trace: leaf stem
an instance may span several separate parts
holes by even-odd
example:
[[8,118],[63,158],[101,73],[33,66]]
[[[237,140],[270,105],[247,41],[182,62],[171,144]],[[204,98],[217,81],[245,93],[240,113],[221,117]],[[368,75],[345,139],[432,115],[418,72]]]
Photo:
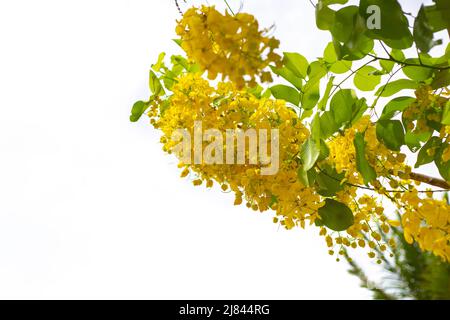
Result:
[[182,15],[183,15],[183,13],[179,5],[178,0],[175,0],[175,4],[179,13]]
[[225,3],[232,14],[234,17],[235,14],[232,9],[227,0],[224,0]]
[[392,79],[395,75],[395,74],[399,72],[402,68],[400,68],[391,74],[387,82],[383,85],[382,89],[379,94],[378,94],[371,107],[372,109],[376,109],[375,108],[378,102],[385,90],[387,85],[389,84]]
[[377,60],[391,61],[403,66],[403,67],[407,66],[420,67],[428,68],[443,71],[441,70],[446,70],[450,69],[450,66],[442,67],[428,65],[420,63],[419,64],[404,62],[405,61],[400,61],[396,59],[389,54],[389,58],[379,57],[370,53],[367,55]]
[[340,86],[352,76],[358,72],[360,70],[371,63],[377,60],[375,58],[370,61],[366,63],[354,71],[352,69],[352,72],[338,84],[337,84],[331,93],[330,96],[331,97]]
[[[436,178],[417,173],[410,173],[409,176],[410,179],[421,182],[438,187],[444,189],[436,190],[421,190],[417,192],[421,193],[425,193],[430,192],[434,193],[443,192],[450,192],[450,185],[445,181],[441,179]],[[344,182],[344,184],[349,186],[372,191],[377,192],[377,190],[373,188],[360,185],[354,184],[348,182]],[[342,181],[336,178],[330,175],[321,169],[319,165],[316,165],[320,172],[332,179],[336,181],[340,182]],[[409,192],[409,190],[386,190],[385,193],[404,193]]]

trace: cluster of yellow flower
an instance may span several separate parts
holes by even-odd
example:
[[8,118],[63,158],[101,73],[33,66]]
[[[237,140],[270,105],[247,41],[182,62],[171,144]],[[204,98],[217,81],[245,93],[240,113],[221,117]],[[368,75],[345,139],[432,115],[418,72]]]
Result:
[[[410,191],[397,198],[398,206],[403,209],[402,222],[405,238],[410,243],[416,241],[420,246],[424,250],[430,251],[448,261],[450,261],[450,247],[448,244],[450,240],[450,206],[444,201],[433,199],[430,192],[427,198],[420,196],[416,189],[411,189]],[[443,113],[444,107],[450,100],[443,95],[438,95],[434,94],[432,88],[428,86],[422,86],[416,92],[417,100],[405,110],[404,115],[410,130],[417,130],[417,132],[430,131],[427,125],[428,121],[434,121],[440,124]],[[446,162],[450,160],[450,126],[444,124],[440,131],[439,137],[443,143],[448,145],[442,154],[442,161]],[[437,147],[432,147],[427,150],[428,155],[434,155],[436,151]]]
[[[434,128],[429,128],[433,123],[437,124],[441,123],[442,118],[444,114],[444,110],[446,105],[450,99],[443,94],[439,95],[433,93],[433,89],[429,85],[425,85],[418,88],[415,93],[417,98],[403,113],[403,118],[408,130],[416,134],[427,132],[432,132]],[[439,133],[440,133],[439,137],[443,143],[449,145],[444,150],[442,154],[442,159],[444,163],[450,160],[450,125],[443,125]],[[441,147],[436,145],[429,148],[427,152],[430,156],[434,156],[438,148]]]
[[[377,176],[386,177],[398,176],[412,169],[405,164],[406,155],[402,153],[392,151],[385,147],[377,138],[375,124],[371,121],[369,116],[364,116],[353,126],[345,130],[343,134],[332,139],[327,143],[330,150],[330,154],[329,158],[336,168],[338,173],[344,172],[348,182],[354,184],[359,184],[363,183],[363,179],[357,169],[356,160],[356,153],[354,143],[356,133],[364,133],[366,145],[366,157],[371,166],[375,169]],[[374,187],[381,187],[380,182],[373,182]]]
[[233,15],[228,13],[222,14],[213,7],[203,6],[199,9],[195,8],[189,9],[178,23],[176,30],[182,41],[181,45],[188,57],[200,65],[202,69],[208,71],[208,79],[215,79],[220,72],[223,81],[226,76],[239,88],[243,88],[246,84],[252,87],[256,84],[255,76],[259,77],[262,82],[268,82],[272,81],[271,73],[263,70],[271,63],[281,65],[281,57],[273,51],[279,46],[279,41],[272,37],[266,37],[267,30],[259,30],[259,25],[254,16],[244,13]]
[[[375,127],[368,117],[363,117],[360,121],[340,135],[328,142],[330,153],[329,160],[335,165],[337,172],[344,172],[346,180],[350,185],[361,185],[363,180],[356,167],[356,157],[353,142],[356,132],[365,132],[366,150],[366,157],[375,170],[379,178],[372,182],[373,190],[380,196],[388,198],[393,203],[402,215],[402,224],[406,240],[410,243],[416,241],[423,250],[430,251],[444,259],[450,262],[450,207],[445,200],[432,199],[433,193],[419,193],[413,184],[408,179],[411,168],[405,164],[405,154],[389,150],[376,138]],[[346,231],[349,235],[356,239],[361,236],[373,238],[369,242],[369,247],[373,249],[376,245],[383,252],[387,244],[382,243],[380,235],[371,231],[370,221],[381,227],[382,232],[389,230],[388,223],[397,226],[399,222],[390,220],[382,214],[384,209],[367,196],[363,196],[357,200],[356,188],[346,190],[344,195],[338,194],[338,198],[349,206],[355,213],[355,224]],[[389,182],[389,191],[380,181],[380,177]],[[395,242],[389,241],[388,246],[395,246]],[[369,256],[375,257],[374,252],[369,252]],[[361,203],[368,205],[365,209]],[[326,241],[330,245],[330,238]],[[422,99],[419,103],[425,103]]]
[[[261,175],[262,164],[251,164],[247,152],[245,164],[210,164],[180,163],[183,178],[191,171],[199,178],[193,181],[194,185],[200,185],[205,181],[207,187],[212,187],[214,181],[218,182],[223,190],[231,189],[236,195],[235,205],[239,205],[245,200],[248,207],[262,212],[271,209],[275,210],[277,215],[275,220],[289,229],[295,226],[305,226],[305,219],[312,223],[317,217],[317,210],[322,204],[320,196],[311,188],[304,186],[297,177],[298,164],[297,159],[302,143],[309,137],[309,131],[299,120],[297,114],[285,105],[285,101],[269,99],[259,99],[244,91],[239,91],[232,83],[219,83],[216,90],[198,74],[188,74],[179,78],[173,89],[173,95],[170,100],[170,105],[163,115],[155,113],[157,109],[153,108],[151,112],[152,123],[163,132],[162,141],[166,152],[175,153],[174,147],[180,143],[179,139],[173,137],[173,133],[180,128],[184,128],[194,136],[195,120],[201,120],[204,131],[213,128],[224,132],[228,129],[254,129],[256,133],[263,129],[279,129],[279,171],[273,175]],[[267,146],[269,157],[271,152],[271,143]],[[194,144],[190,154],[194,154]],[[232,152],[236,157],[236,147]],[[177,153],[178,157],[183,158],[182,154]],[[209,142],[202,141],[206,146]],[[229,145],[224,145],[224,150]]]
[[403,113],[403,118],[409,131],[416,133],[421,133],[432,130],[429,125],[430,122],[435,122],[440,123],[442,118],[444,107],[449,99],[441,95],[433,94],[433,89],[429,85],[424,85],[415,90],[416,98],[417,98]]
[[[162,130],[163,151],[177,155],[180,161],[181,177],[187,177],[191,172],[195,177],[192,182],[197,186],[204,184],[210,189],[216,181],[224,191],[231,190],[235,195],[235,205],[245,204],[256,211],[275,210],[274,221],[289,229],[298,226],[304,228],[307,224],[315,224],[320,227],[319,234],[324,237],[331,255],[345,255],[345,248],[368,248],[370,258],[381,257],[386,250],[395,249],[395,241],[390,238],[391,227],[403,226],[406,240],[410,242],[416,241],[422,248],[450,261],[450,206],[443,200],[433,199],[432,192],[419,192],[410,179],[411,168],[406,163],[405,153],[391,151],[377,139],[376,127],[369,116],[364,116],[356,123],[325,142],[329,150],[328,158],[319,161],[311,170],[317,175],[324,174],[323,167],[332,168],[339,175],[337,192],[330,195],[353,212],[353,224],[342,233],[324,227],[319,212],[326,202],[318,181],[307,183],[298,176],[302,168],[301,152],[303,143],[310,137],[310,132],[302,123],[295,111],[289,108],[284,101],[267,98],[258,98],[245,88],[255,86],[257,76],[263,82],[272,80],[270,72],[264,71],[271,62],[280,67],[281,59],[274,51],[279,45],[278,41],[265,35],[266,31],[260,31],[258,23],[252,15],[241,13],[234,15],[220,13],[213,7],[190,8],[178,23],[176,31],[189,58],[207,72],[210,81],[222,73],[222,81],[214,87],[198,73],[187,72],[173,79],[172,94],[164,99],[153,97],[148,114],[154,127]],[[211,163],[196,160],[196,147],[206,151],[212,142],[233,159],[239,158],[239,149],[235,143],[237,129],[244,131],[251,129],[258,137],[262,131],[279,130],[277,156],[278,170],[272,175],[261,174],[266,165],[253,159],[249,151],[245,150],[243,163],[226,163],[222,160]],[[419,133],[431,130],[430,122],[440,123],[447,98],[433,94],[430,87],[423,86],[416,92],[417,100],[404,111],[403,120],[410,132]],[[231,148],[228,140],[215,136],[188,144],[188,149],[180,147],[180,137],[174,134],[183,128],[189,137],[195,137],[199,120],[203,130],[233,131]],[[365,158],[377,175],[369,184],[358,171],[355,137],[362,135],[365,141]],[[385,212],[382,202],[383,198],[391,201],[401,215],[401,221],[391,220]],[[443,126],[439,136],[443,142],[450,143],[450,126]],[[272,142],[267,140],[266,153],[269,158],[274,151]],[[443,153],[443,161],[450,159],[450,146]],[[215,148],[213,159],[218,159]],[[227,77],[231,82],[223,82]]]
[[[262,129],[280,129],[279,171],[274,175],[261,175],[261,164],[249,164],[248,153],[245,164],[200,164],[180,162],[179,166],[182,170],[181,176],[185,177],[192,173],[196,176],[192,183],[197,186],[206,183],[206,187],[212,187],[215,180],[219,183],[223,191],[230,190],[235,193],[235,205],[239,205],[245,201],[248,207],[263,212],[271,209],[277,212],[273,222],[279,223],[288,230],[296,226],[305,227],[306,223],[312,224],[319,219],[318,210],[324,204],[323,199],[312,187],[304,186],[297,176],[300,147],[310,134],[308,130],[298,119],[297,114],[287,107],[284,101],[268,99],[259,99],[244,91],[238,90],[232,83],[220,83],[214,88],[198,74],[186,74],[178,79],[177,83],[172,87],[173,92],[167,110],[162,107],[163,102],[156,99],[149,113],[153,125],[164,133],[161,139],[164,151],[175,154],[181,159],[184,155],[174,150],[181,141],[172,134],[180,128],[186,129],[191,135],[195,134],[195,121],[202,120],[203,129],[217,128],[222,131],[239,128],[243,130],[253,129],[257,132]],[[405,171],[404,158],[400,153],[392,153],[376,140],[372,122],[364,116],[357,124],[329,142],[330,158],[319,163],[319,167],[327,163],[335,166],[339,172],[346,172],[343,188],[336,196],[337,200],[347,205],[354,213],[354,224],[343,233],[331,232],[321,226],[320,235],[324,236],[331,254],[344,254],[344,248],[368,247],[368,256],[375,259],[379,253],[395,247],[395,242],[386,238],[390,228],[390,224],[398,226],[397,221],[389,221],[381,204],[376,201],[375,197],[357,194],[357,187],[351,184],[362,183],[362,179],[357,172],[355,162],[355,152],[352,139],[356,132],[366,132],[365,139],[369,146],[368,157],[380,175],[388,176],[388,170]],[[393,197],[400,209],[406,206],[410,206],[408,217],[419,217],[427,207],[417,206],[413,208],[410,201],[403,200],[407,193],[395,193]],[[430,250],[448,259],[448,245],[439,238],[431,245],[424,246],[424,250]],[[411,233],[419,243],[426,238],[430,243],[430,236],[424,237],[428,229],[422,228],[419,234]],[[442,202],[436,201],[446,219],[450,217],[449,209]],[[375,182],[376,191],[390,198],[390,193]],[[437,237],[434,221],[427,221],[428,225],[433,226],[433,236]],[[423,199],[424,203],[430,205],[433,199]],[[191,145],[190,155],[194,154],[195,145]],[[211,142],[202,141],[202,149]],[[410,225],[409,220],[404,220],[405,227]],[[231,151],[236,157],[237,150]]]
[[404,235],[407,242],[412,243],[415,241],[419,244],[422,250],[430,251],[448,261],[450,261],[450,247],[448,243],[450,240],[450,206],[444,201],[419,196],[417,190],[413,189],[408,192],[403,193],[401,197],[399,197],[397,205],[402,208],[402,223],[404,231]]
[[[365,248],[367,243],[369,257],[376,258],[378,252],[386,251],[388,247],[395,248],[395,241],[386,239],[382,234],[389,234],[389,224],[397,225],[395,221],[390,221],[384,213],[384,207],[376,201],[374,196],[360,195],[357,192],[359,186],[363,185],[363,179],[357,168],[356,152],[354,142],[356,133],[363,133],[366,144],[366,156],[369,163],[375,170],[378,177],[387,177],[396,181],[394,177],[411,170],[404,163],[406,156],[399,152],[393,152],[387,149],[376,137],[375,126],[371,121],[369,116],[364,116],[355,124],[327,142],[328,147],[330,151],[328,159],[323,161],[336,168],[337,173],[345,174],[344,180],[340,183],[344,184],[344,190],[338,192],[336,196],[339,201],[347,205],[354,213],[354,224],[346,230],[346,235],[336,234],[333,241],[333,235],[326,236],[326,241],[329,248],[334,244],[341,246],[339,253],[344,255],[343,246],[355,248],[360,247]],[[373,180],[371,190],[366,193],[385,192],[385,188],[379,180]],[[330,254],[334,254],[336,250],[330,250]],[[381,259],[376,261],[381,264]],[[397,181],[394,187],[398,187]]]

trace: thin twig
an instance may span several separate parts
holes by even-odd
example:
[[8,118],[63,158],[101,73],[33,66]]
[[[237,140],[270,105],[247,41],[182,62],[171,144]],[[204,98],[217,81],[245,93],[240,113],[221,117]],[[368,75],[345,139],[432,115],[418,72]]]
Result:
[[225,3],[232,14],[234,17],[235,14],[232,9],[227,0],[224,0]]
[[376,61],[376,59],[372,59],[372,60],[366,63],[354,71],[352,69],[352,72],[338,84],[337,84],[333,90],[330,95],[331,97],[334,94],[337,89],[337,88],[341,88],[339,87],[352,76],[358,72],[360,70],[371,63],[375,61]]
[[[428,184],[438,187],[443,188],[442,190],[421,190],[416,192],[423,193],[431,192],[433,193],[446,192],[450,192],[450,185],[443,180],[416,173],[410,173],[410,179],[414,180]],[[348,182],[344,182],[344,184],[349,186],[358,188],[372,191],[377,192],[376,189],[360,185],[354,184]],[[332,179],[338,182],[343,182],[324,171],[317,165],[316,166],[320,172]],[[385,190],[385,193],[404,193],[409,192],[409,190]]]
[[391,74],[388,80],[383,86],[380,92],[374,101],[371,107],[373,109],[375,109],[376,105],[384,92],[386,90],[386,86],[389,84],[392,79],[402,68],[400,68]]
[[175,3],[179,13],[182,15],[183,15],[183,13],[179,5],[178,0],[175,0]]
[[450,66],[442,67],[433,66],[429,65],[421,64],[409,63],[402,61],[400,61],[394,58],[390,55],[389,54],[389,58],[379,57],[375,55],[369,53],[368,55],[376,60],[381,60],[394,62],[403,66],[407,66],[420,67],[428,68],[438,70],[446,70],[450,69]]

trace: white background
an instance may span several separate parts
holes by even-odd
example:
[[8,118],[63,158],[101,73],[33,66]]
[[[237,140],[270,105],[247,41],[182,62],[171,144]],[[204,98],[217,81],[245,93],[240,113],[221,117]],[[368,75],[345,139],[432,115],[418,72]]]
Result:
[[[125,298],[234,299],[369,298],[371,294],[359,288],[357,279],[347,274],[345,263],[334,263],[316,229],[283,231],[271,222],[271,214],[255,213],[244,206],[233,207],[233,195],[193,186],[188,179],[180,179],[175,160],[162,152],[158,134],[144,118],[136,125],[127,121],[133,101],[148,98],[147,79],[149,66],[156,61],[159,52],[175,53],[179,49],[171,42],[178,13],[171,0],[105,0],[49,1],[0,0],[0,298]],[[275,36],[282,40],[282,50],[301,52],[310,59],[320,56],[330,34],[316,30],[313,9],[308,1],[245,0],[243,9],[256,14],[264,27],[276,23]],[[236,9],[240,6],[236,0],[230,0]]]

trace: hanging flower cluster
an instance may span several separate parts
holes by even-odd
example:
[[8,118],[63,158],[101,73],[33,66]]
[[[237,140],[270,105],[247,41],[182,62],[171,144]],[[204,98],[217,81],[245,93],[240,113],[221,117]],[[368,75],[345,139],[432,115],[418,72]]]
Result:
[[434,199],[420,196],[417,190],[413,189],[396,199],[398,205],[402,207],[402,223],[404,230],[404,235],[407,242],[412,244],[415,240],[419,244],[422,250],[430,251],[448,261],[450,261],[450,247],[448,243],[450,239],[450,207],[445,201],[441,201]]
[[[235,194],[235,204],[239,205],[244,201],[248,207],[262,212],[271,209],[275,210],[278,216],[275,220],[289,229],[295,226],[305,225],[305,219],[312,223],[317,217],[317,210],[322,204],[320,196],[311,188],[304,186],[297,177],[298,157],[301,145],[309,137],[309,130],[299,121],[296,113],[285,105],[285,101],[269,99],[259,99],[249,93],[238,90],[232,83],[219,83],[215,89],[198,74],[188,74],[179,78],[177,84],[174,85],[169,107],[163,114],[157,112],[157,101],[150,114],[154,126],[163,132],[162,140],[164,152],[176,153],[181,160],[186,155],[174,152],[174,148],[180,144],[180,139],[173,133],[180,128],[186,128],[192,138],[195,134],[195,121],[201,120],[202,130],[215,129],[225,132],[230,129],[240,131],[254,129],[257,137],[261,130],[279,130],[279,148],[278,155],[279,167],[276,173],[271,175],[261,175],[264,166],[259,163],[253,165],[247,150],[243,164],[204,163],[194,164],[195,144],[191,143],[191,163],[180,162],[183,178],[192,172],[198,177],[193,181],[193,185],[201,185],[204,181],[207,187],[213,187],[213,180],[220,184],[223,190],[232,190]],[[231,154],[236,160],[238,151],[236,142],[231,150],[227,150],[226,140],[222,139],[224,153]],[[213,141],[203,141],[200,149],[206,150]],[[273,147],[268,139],[267,151],[270,159]]]
[[[412,169],[404,164],[407,155],[390,150],[383,145],[377,138],[375,125],[371,121],[369,116],[364,116],[353,126],[345,130],[343,134],[337,136],[328,142],[328,146],[330,150],[330,160],[334,165],[338,173],[344,172],[348,182],[355,184],[363,184],[363,179],[357,168],[356,152],[354,142],[356,133],[364,133],[364,137],[366,144],[366,156],[370,165],[374,168],[378,176],[388,177],[392,176],[397,176],[402,172],[406,172]],[[374,186],[381,188],[381,184],[375,180]],[[392,186],[397,188],[398,184]]]
[[440,124],[443,114],[444,107],[449,99],[443,96],[433,94],[432,88],[425,84],[415,91],[417,98],[415,102],[410,105],[403,113],[403,120],[405,123],[408,130],[415,134],[420,134],[426,132],[428,132],[433,129],[433,124]]
[[[418,183],[412,179],[412,168],[406,164],[406,155],[400,151],[403,141],[387,144],[383,139],[391,139],[391,133],[407,134],[421,139],[417,144],[421,149],[417,163],[422,164],[434,161],[446,182],[450,173],[450,127],[444,118],[449,116],[449,99],[444,94],[438,95],[428,85],[419,86],[413,103],[399,107],[399,100],[395,102],[395,112],[402,108],[402,121],[389,119],[379,135],[377,123],[372,122],[371,116],[359,114],[352,109],[349,121],[336,124],[336,117],[331,124],[339,127],[325,139],[315,131],[313,122],[310,131],[287,102],[297,105],[303,100],[314,99],[320,89],[318,78],[328,73],[320,60],[310,64],[304,58],[290,54],[288,63],[283,68],[281,59],[274,51],[280,43],[259,29],[258,23],[252,15],[241,13],[234,15],[220,13],[213,7],[190,8],[178,23],[176,30],[189,61],[180,56],[172,57],[173,69],[166,67],[161,56],[151,73],[152,98],[136,105],[136,113],[142,114],[147,106],[151,124],[162,132],[161,140],[164,152],[177,155],[182,177],[191,177],[195,186],[205,185],[209,189],[217,182],[223,191],[229,190],[235,194],[235,205],[245,204],[249,208],[261,212],[273,210],[275,214],[273,221],[288,229],[316,225],[328,246],[330,255],[346,255],[346,248],[366,248],[368,256],[380,263],[384,253],[396,248],[391,229],[402,225],[406,241],[418,243],[422,249],[430,252],[450,262],[450,207],[445,199],[435,198],[432,190],[417,190]],[[241,133],[250,130],[258,137],[277,129],[276,140],[266,139],[265,160],[276,158],[278,166],[273,174],[262,174],[270,164],[261,160],[262,145],[258,145],[256,154],[239,148],[239,144],[235,144]],[[276,86],[265,92],[256,83],[258,77],[261,82],[272,82],[271,73],[265,70],[271,64],[277,72],[296,87]],[[394,204],[399,217],[395,219],[385,209],[384,200]],[[319,121],[331,114],[323,105],[318,113]],[[213,85],[203,75],[204,70],[208,73],[207,78],[213,81],[220,73],[223,80]],[[341,107],[345,97],[341,95],[343,101],[334,102],[334,108]],[[269,98],[278,92],[284,100]],[[338,116],[345,111],[334,109]],[[242,161],[225,161],[230,157]],[[328,63],[334,59],[328,55]],[[244,137],[244,147],[248,137]]]
[[[260,99],[245,91],[239,90],[231,83],[219,83],[215,89],[199,73],[180,76],[172,88],[173,94],[168,101],[169,105],[164,107],[162,100],[155,100],[149,114],[152,124],[164,133],[161,139],[164,151],[175,154],[181,159],[186,159],[184,154],[175,148],[180,145],[180,139],[173,134],[180,128],[185,128],[192,138],[195,134],[195,122],[201,120],[204,131],[213,128],[224,132],[231,129],[255,129],[256,134],[262,129],[280,129],[280,169],[275,175],[261,175],[262,165],[251,163],[247,153],[244,164],[231,164],[179,163],[182,178],[194,173],[193,184],[197,186],[204,184],[210,189],[216,181],[224,191],[231,190],[235,195],[235,205],[244,204],[257,211],[275,210],[274,221],[289,229],[298,226],[303,227],[307,224],[322,225],[319,210],[324,204],[325,198],[310,186],[305,186],[298,177],[300,147],[310,135],[309,131],[298,119],[297,114],[287,107],[284,101],[264,98]],[[412,169],[404,164],[405,154],[390,151],[376,139],[375,128],[368,117],[364,117],[352,127],[328,142],[330,152],[328,159],[318,162],[319,170],[329,167],[335,168],[337,174],[344,174],[345,178],[340,182],[341,188],[334,198],[349,207],[354,214],[352,224],[343,232],[331,232],[322,226],[319,233],[325,238],[330,254],[344,255],[344,248],[368,248],[368,256],[375,259],[379,252],[395,249],[395,242],[387,237],[391,226],[398,226],[400,221],[390,220],[381,203],[375,199],[376,194],[389,198],[403,213],[402,223],[408,241],[417,241],[423,249],[431,251],[445,259],[450,260],[450,248],[448,241],[450,230],[450,207],[443,201],[430,198],[427,194],[420,195],[413,184],[406,177]],[[389,181],[388,186],[377,180],[373,182],[372,196],[358,193],[358,186],[364,183],[356,167],[356,153],[353,143],[356,132],[365,132],[365,140],[368,146],[367,157],[379,176]],[[201,140],[201,149],[206,150],[213,141]],[[191,144],[189,152],[193,161],[195,144]],[[231,152],[236,158],[237,150],[235,144]],[[393,178],[393,172],[405,179]],[[227,151],[224,139],[222,150]]]
[[202,69],[208,71],[208,79],[214,79],[221,73],[223,79],[227,77],[239,88],[243,88],[246,84],[252,87],[256,84],[256,75],[263,82],[272,82],[271,72],[264,71],[272,62],[280,67],[281,57],[273,51],[279,46],[279,41],[272,37],[266,36],[267,30],[259,30],[259,25],[254,16],[244,13],[239,13],[233,16],[228,13],[222,14],[213,7],[202,6],[200,9],[194,8],[189,9],[178,23],[176,31],[181,38],[181,45],[189,58],[199,64]]

